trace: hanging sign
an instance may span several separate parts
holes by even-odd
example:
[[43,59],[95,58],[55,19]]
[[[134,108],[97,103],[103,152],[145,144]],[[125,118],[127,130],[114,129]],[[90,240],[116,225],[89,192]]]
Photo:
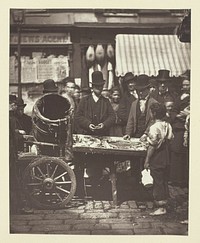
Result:
[[[25,33],[21,33],[21,44],[26,45],[32,45],[37,44],[35,45],[54,44],[71,44],[71,42],[70,33]],[[10,44],[18,44],[18,38],[17,34],[11,34],[10,37]]]

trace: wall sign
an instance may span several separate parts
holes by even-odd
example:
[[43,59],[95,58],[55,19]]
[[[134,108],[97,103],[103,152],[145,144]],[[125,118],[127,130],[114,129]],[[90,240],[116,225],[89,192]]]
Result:
[[[21,33],[21,44],[26,45],[34,44],[38,45],[38,44],[42,45],[47,44],[71,44],[71,42],[70,33],[25,33]],[[11,34],[10,37],[10,44],[18,44],[18,38],[17,34]]]

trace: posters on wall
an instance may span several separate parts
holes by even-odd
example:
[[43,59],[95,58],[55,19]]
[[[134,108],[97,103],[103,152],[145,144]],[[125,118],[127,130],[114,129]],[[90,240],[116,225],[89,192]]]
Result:
[[53,79],[53,72],[52,59],[44,58],[42,58],[38,60],[37,71],[38,74],[37,79],[38,82],[42,82],[47,79]]
[[55,81],[59,81],[63,79],[64,78],[69,76],[69,61],[67,56],[60,58],[53,58],[52,61],[52,66],[53,78]]
[[[33,59],[26,58],[22,58],[21,61],[21,82],[23,83],[27,83],[36,82],[40,83],[47,79],[52,79],[56,82],[60,81],[64,78],[68,76],[69,76],[69,57],[67,56],[62,56],[57,58],[53,56],[53,57],[42,58],[35,55]],[[11,57],[10,58],[10,83],[17,83],[17,75],[16,58],[17,57],[13,56]]]
[[22,83],[35,82],[33,81],[37,80],[37,64],[35,60],[33,59],[27,60],[25,59],[21,61],[21,81]]

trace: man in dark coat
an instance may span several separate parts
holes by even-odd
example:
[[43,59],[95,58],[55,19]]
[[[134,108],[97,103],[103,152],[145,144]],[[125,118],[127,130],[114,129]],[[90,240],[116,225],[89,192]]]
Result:
[[128,119],[129,113],[131,106],[132,102],[138,98],[137,91],[136,93],[135,87],[136,83],[134,75],[130,72],[126,73],[123,79],[124,92],[120,101],[119,106],[117,113],[118,116],[120,120],[122,126],[123,134],[125,133],[125,129]]
[[[133,101],[131,106],[127,124],[126,129],[126,134],[123,139],[129,139],[132,137],[138,138],[145,139],[148,128],[152,121],[151,118],[150,112],[150,108],[151,104],[156,103],[158,102],[149,95],[150,91],[149,77],[146,75],[139,75],[136,81],[136,86],[135,86],[139,96],[137,100]],[[142,162],[140,157],[134,157],[131,164],[133,178],[134,177],[137,183],[141,180],[141,170],[143,166],[143,160]]]
[[147,75],[139,75],[137,79],[136,86],[136,87],[139,97],[138,99],[132,102],[130,110],[127,124],[126,129],[126,136],[127,134],[129,139],[129,137],[135,137],[140,138],[145,132],[149,125],[151,121],[150,108],[149,108],[152,103],[157,103],[157,102],[154,98],[150,97],[149,92],[150,87],[149,83],[149,79]]
[[78,106],[77,111],[75,117],[75,122],[77,122],[79,126],[83,129],[85,134],[92,135],[100,135],[102,136],[109,135],[109,128],[114,124],[115,120],[115,114],[109,100],[101,95],[101,93],[103,89],[104,82],[102,73],[99,71],[95,71],[92,75],[92,88],[93,90],[91,95],[82,98]]
[[16,105],[17,104],[16,116],[18,123],[18,127],[19,125],[18,129],[20,130],[24,130],[26,134],[30,134],[30,133],[32,129],[32,122],[31,117],[25,114],[24,113],[24,109],[26,105],[24,102],[25,101],[21,98],[19,98],[18,97]]
[[19,208],[19,205],[21,201],[20,185],[18,175],[17,166],[16,166],[18,146],[17,147],[17,142],[18,138],[20,135],[19,131],[17,128],[17,120],[15,114],[17,107],[16,103],[17,99],[15,95],[9,95],[9,178],[10,198],[10,210],[11,214],[16,213]]
[[188,114],[189,116],[190,96],[190,77],[188,76],[182,76],[182,83],[181,94],[176,98],[175,103],[175,111],[177,115],[176,116],[172,123],[173,132],[174,134],[174,138],[171,142],[171,160],[170,179],[172,183],[182,186],[188,186],[189,170],[189,152],[188,147],[184,147],[184,141],[185,125]]
[[[101,95],[105,81],[103,79],[103,75],[101,71],[96,71],[92,73],[92,94],[86,97],[82,98],[78,106],[77,111],[75,115],[75,123],[78,123],[78,126],[83,129],[84,134],[91,135],[95,135],[104,136],[109,135],[109,130],[111,126],[115,123],[115,114],[109,100]],[[106,166],[106,161],[101,161],[103,160],[99,156],[93,157],[88,155],[87,158],[87,173],[90,177],[92,188],[92,194],[93,198],[98,198],[98,186],[101,178],[103,174],[103,170]],[[83,175],[83,168],[78,167],[82,167],[79,163],[79,159],[82,163],[84,158],[76,158],[75,173],[78,174],[79,172],[79,177],[78,190],[80,191],[81,183],[81,178]],[[76,194],[81,194],[81,191]]]
[[175,100],[175,98],[177,94],[171,90],[170,89],[170,79],[169,75],[170,71],[169,70],[165,70],[163,69],[158,71],[158,75],[156,79],[158,84],[158,90],[152,93],[151,96],[152,97],[159,102],[159,103],[164,104],[166,100],[170,99]]

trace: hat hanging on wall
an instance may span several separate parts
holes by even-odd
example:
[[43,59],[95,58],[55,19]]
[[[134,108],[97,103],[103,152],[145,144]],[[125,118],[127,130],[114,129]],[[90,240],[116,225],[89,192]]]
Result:
[[92,45],[90,45],[87,50],[86,53],[86,62],[89,69],[91,66],[93,66],[95,59],[95,53],[94,46]]
[[98,44],[95,51],[96,62],[100,65],[101,65],[101,67],[104,65],[105,61],[105,51],[102,44]]

